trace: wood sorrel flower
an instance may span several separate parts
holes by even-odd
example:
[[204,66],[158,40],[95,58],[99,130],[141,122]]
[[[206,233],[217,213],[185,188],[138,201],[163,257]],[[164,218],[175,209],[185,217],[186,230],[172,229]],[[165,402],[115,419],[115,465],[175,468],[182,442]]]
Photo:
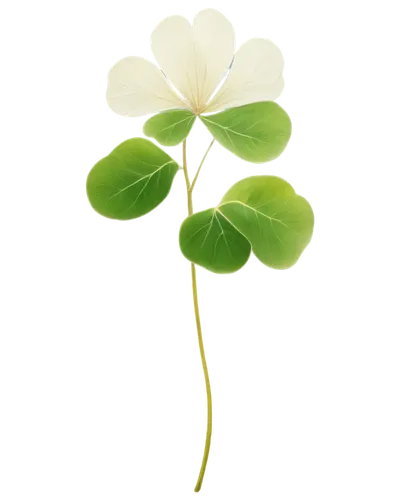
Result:
[[[148,60],[138,57],[128,57],[121,60],[113,66],[108,75],[107,101],[112,111],[124,116],[135,117],[172,109],[188,109],[197,115],[260,101],[275,100],[283,90],[283,58],[279,49],[270,40],[258,38],[252,39],[242,45],[235,55],[235,35],[231,23],[220,13],[211,9],[206,9],[197,14],[192,25],[182,16],[171,16],[162,21],[154,30],[151,37],[151,47],[159,68]],[[226,75],[226,79],[219,90],[213,95],[218,86]]]

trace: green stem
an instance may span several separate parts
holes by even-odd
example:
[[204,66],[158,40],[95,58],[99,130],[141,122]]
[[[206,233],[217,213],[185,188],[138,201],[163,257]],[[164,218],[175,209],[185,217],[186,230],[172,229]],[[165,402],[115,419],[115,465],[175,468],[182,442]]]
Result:
[[[204,333],[203,319],[201,314],[200,293],[200,281],[197,267],[194,263],[189,263],[189,276],[191,304],[193,315],[193,321],[201,374],[203,383],[204,397],[204,412],[205,430],[203,438],[203,444],[200,458],[200,462],[196,474],[196,479],[193,488],[193,495],[197,496],[201,494],[206,481],[211,458],[214,439],[213,417],[214,399],[214,393],[207,353],[206,339]],[[195,173],[191,181],[188,164],[187,145],[187,139],[184,140],[181,146],[182,168],[183,179],[185,186],[185,208],[188,216],[192,215],[195,210],[195,191],[197,181],[206,163],[207,159],[215,144],[210,137],[210,141],[199,164],[197,165]]]
[[206,166],[207,160],[216,143],[212,137],[210,135],[208,142],[206,149],[205,149],[202,157],[198,164],[197,164],[193,175],[191,188],[192,186],[193,192],[196,188],[196,186],[204,167]]

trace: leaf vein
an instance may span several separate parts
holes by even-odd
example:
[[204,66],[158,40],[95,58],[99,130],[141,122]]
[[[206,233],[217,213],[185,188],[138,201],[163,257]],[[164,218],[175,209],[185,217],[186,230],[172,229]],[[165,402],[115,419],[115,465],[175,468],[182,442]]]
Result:
[[[149,179],[167,165],[170,164],[175,163],[175,161],[171,160],[162,165],[154,171],[151,173],[144,176],[130,184],[120,189],[113,195],[108,199],[110,200],[114,198],[123,192],[139,183],[140,182],[147,178],[149,178]],[[146,183],[146,187],[147,185],[149,183]]]

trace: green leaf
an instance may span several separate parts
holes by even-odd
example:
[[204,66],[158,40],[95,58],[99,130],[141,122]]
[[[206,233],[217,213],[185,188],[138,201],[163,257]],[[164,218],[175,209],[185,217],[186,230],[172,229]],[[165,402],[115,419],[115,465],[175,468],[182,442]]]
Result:
[[171,110],[156,115],[147,120],[143,128],[144,133],[146,136],[155,138],[162,146],[174,146],[179,144],[188,136],[196,118],[196,117],[191,111],[185,110]]
[[[192,215],[182,223],[180,235],[180,245],[183,253],[189,260],[214,272],[234,272],[246,263],[250,246],[257,258],[266,265],[275,269],[286,269],[294,265],[310,241],[313,232],[314,218],[311,207],[305,199],[295,193],[292,187],[285,180],[272,176],[253,176],[238,182],[226,193],[218,207]],[[229,252],[227,242],[224,247],[223,234],[228,234]],[[241,242],[234,246],[231,241]],[[218,228],[218,221],[222,224]],[[246,239],[248,246],[244,243]]]
[[262,163],[273,160],[283,152],[290,138],[291,132],[291,121],[286,112],[277,103],[270,101],[266,101],[246,105],[226,110],[216,114],[200,117],[211,133],[220,144],[239,157],[247,161],[255,163]]
[[139,217],[151,211],[165,199],[169,192],[175,175],[179,168],[178,164],[167,154],[151,142],[141,138],[133,138],[122,143],[107,156],[98,162],[89,173],[87,180],[87,194],[92,207],[103,216],[114,219],[126,220]]
[[218,273],[230,273],[238,270],[246,263],[250,255],[251,247],[247,239],[233,227],[231,223],[216,209],[210,209],[205,211],[197,213],[187,218],[183,223],[180,230],[180,246],[183,253],[187,259],[212,271]]
[[308,202],[302,197],[296,194],[292,187],[287,182],[280,178],[272,176],[253,176],[240,181],[231,188],[223,198],[218,208],[250,242],[254,253],[263,264],[275,269],[285,269],[294,265],[310,241],[313,232],[314,218],[312,209]]

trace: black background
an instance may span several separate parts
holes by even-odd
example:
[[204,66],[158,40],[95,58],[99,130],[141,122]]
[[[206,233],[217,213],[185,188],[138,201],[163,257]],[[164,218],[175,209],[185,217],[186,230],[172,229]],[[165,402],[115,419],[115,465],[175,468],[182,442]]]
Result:
[[[76,192],[74,236],[83,249],[82,270],[84,288],[80,290],[83,311],[76,340],[78,348],[71,353],[72,374],[66,384],[70,445],[76,452],[70,465],[71,477],[82,482],[84,492],[113,496],[143,493],[181,497],[184,487],[190,487],[192,474],[191,456],[199,455],[199,371],[191,368],[191,314],[183,311],[184,267],[176,263],[176,216],[184,214],[183,185],[177,185],[175,198],[150,225],[97,225],[86,209],[79,208],[79,170],[117,136],[126,136],[133,121],[104,121],[103,106],[95,104],[95,89],[104,86],[104,64],[110,63],[121,47],[140,47],[143,43],[143,24],[152,24],[152,16],[159,16],[159,6],[152,4],[119,4],[114,14],[111,6],[90,16],[90,26],[82,38],[81,47],[74,55],[75,78],[80,81],[75,100],[80,109],[80,139],[75,151],[76,164],[71,189]],[[274,281],[270,273],[256,273],[254,264],[236,281],[210,280],[201,282],[201,302],[209,305],[209,357],[217,362],[217,472],[208,476],[209,495],[215,497],[232,494],[261,495],[273,491],[286,492],[311,491],[315,486],[315,471],[320,468],[319,456],[325,418],[324,380],[316,376],[328,355],[326,340],[322,342],[321,311],[328,299],[324,289],[320,249],[313,249],[313,257],[305,257],[305,273],[291,273],[288,281]],[[310,44],[283,5],[275,13],[272,8],[228,4],[224,6],[233,8],[233,15],[240,15],[242,31],[280,31],[282,39],[288,40],[290,53],[289,102],[297,104],[297,153],[290,153],[285,166],[314,198],[323,201],[323,172],[314,142],[307,135],[309,115],[301,107],[311,99],[307,75],[312,75],[317,61],[306,56]],[[238,175],[222,154],[217,156],[209,177],[200,179],[203,196],[208,199],[223,189],[224,175]]]

